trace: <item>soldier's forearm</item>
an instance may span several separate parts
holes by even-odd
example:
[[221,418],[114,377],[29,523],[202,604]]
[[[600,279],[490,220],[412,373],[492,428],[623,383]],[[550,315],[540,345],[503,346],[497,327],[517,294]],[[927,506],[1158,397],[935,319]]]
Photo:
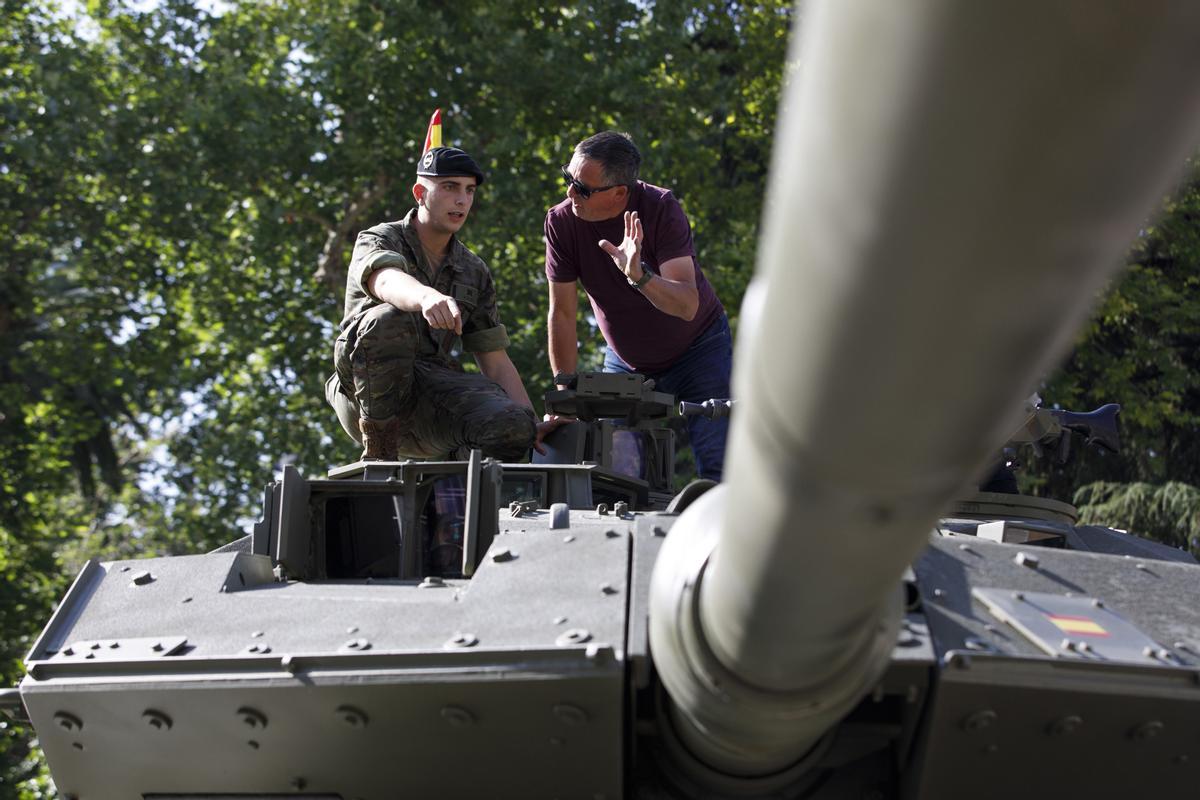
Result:
[[375,297],[403,311],[418,312],[422,310],[422,301],[427,293],[437,291],[423,284],[401,269],[393,267],[387,267],[372,273],[367,282],[368,289]]
[[505,351],[502,350],[475,354],[475,358],[481,372],[488,378],[498,384],[513,401],[532,409],[532,404],[518,372]]

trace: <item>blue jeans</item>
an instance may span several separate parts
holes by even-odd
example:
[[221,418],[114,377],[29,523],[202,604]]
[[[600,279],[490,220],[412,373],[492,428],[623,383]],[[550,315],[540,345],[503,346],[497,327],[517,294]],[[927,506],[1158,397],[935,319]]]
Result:
[[[691,345],[676,362],[662,372],[642,373],[626,364],[610,348],[606,348],[603,368],[605,372],[614,372],[642,374],[655,380],[657,390],[673,394],[680,400],[699,403],[709,399],[729,399],[732,362],[732,340],[727,317],[723,312]],[[699,477],[720,481],[722,477],[729,418],[712,420],[693,416],[686,422]]]

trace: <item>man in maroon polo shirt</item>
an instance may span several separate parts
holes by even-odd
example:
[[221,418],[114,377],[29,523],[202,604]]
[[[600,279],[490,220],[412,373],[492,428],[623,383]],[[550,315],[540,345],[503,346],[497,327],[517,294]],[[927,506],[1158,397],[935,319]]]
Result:
[[[567,199],[550,209],[545,220],[546,270],[550,288],[549,359],[554,374],[577,371],[577,282],[582,284],[607,344],[604,371],[638,373],[654,378],[659,389],[691,402],[730,397],[732,346],[726,313],[696,261],[689,221],[671,191],[638,180],[641,155],[628,134],[606,131],[579,142],[569,165],[561,168],[568,185]],[[728,419],[688,418],[689,434],[700,477],[721,480]]]

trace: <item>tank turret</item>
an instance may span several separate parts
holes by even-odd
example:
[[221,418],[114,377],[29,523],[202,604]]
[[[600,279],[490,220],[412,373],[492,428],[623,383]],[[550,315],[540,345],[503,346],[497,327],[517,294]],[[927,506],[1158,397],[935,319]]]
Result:
[[[569,463],[363,462],[311,480],[290,469],[265,494],[263,518],[251,534],[211,554],[86,565],[28,655],[28,676],[0,702],[32,719],[59,789],[65,797],[555,798],[908,798],[1179,794],[1200,782],[1200,567],[1188,554],[1109,528],[1079,525],[1069,504],[975,490],[1000,447],[1032,423],[1025,398],[1061,352],[1123,249],[1196,141],[1200,116],[1200,8],[1181,3],[1113,5],[840,1],[805,5],[776,143],[759,269],[740,316],[727,482],[685,491],[656,511],[649,477],[602,464],[618,430],[665,450],[648,423],[673,402],[647,386],[586,379],[550,400],[582,420],[556,449]],[[1033,416],[1032,421],[1105,439],[1104,419]],[[627,492],[601,509],[596,489]]]
[[552,493],[543,498],[543,506],[561,501],[574,508],[588,508],[603,503],[611,507],[622,501],[630,510],[664,509],[674,494],[675,443],[673,431],[664,424],[673,409],[674,397],[656,390],[655,381],[636,374],[585,372],[579,374],[555,376],[555,383],[562,388],[547,393],[544,404],[548,413],[574,418],[574,422],[555,431],[545,442],[546,454],[533,454],[532,463],[546,468],[547,482],[557,484],[554,471],[564,465],[589,465],[591,469],[586,484],[590,493],[580,492],[567,497]]

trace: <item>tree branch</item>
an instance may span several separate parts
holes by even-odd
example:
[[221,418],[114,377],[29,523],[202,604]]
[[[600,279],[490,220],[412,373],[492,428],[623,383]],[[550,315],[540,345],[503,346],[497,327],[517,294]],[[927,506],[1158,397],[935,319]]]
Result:
[[317,268],[313,275],[317,281],[326,284],[335,295],[339,294],[344,287],[346,279],[346,270],[344,252],[351,237],[363,228],[363,219],[368,211],[380,201],[390,187],[391,178],[382,172],[359,196],[348,201],[341,216],[341,220],[329,233],[321,253],[317,260]]

